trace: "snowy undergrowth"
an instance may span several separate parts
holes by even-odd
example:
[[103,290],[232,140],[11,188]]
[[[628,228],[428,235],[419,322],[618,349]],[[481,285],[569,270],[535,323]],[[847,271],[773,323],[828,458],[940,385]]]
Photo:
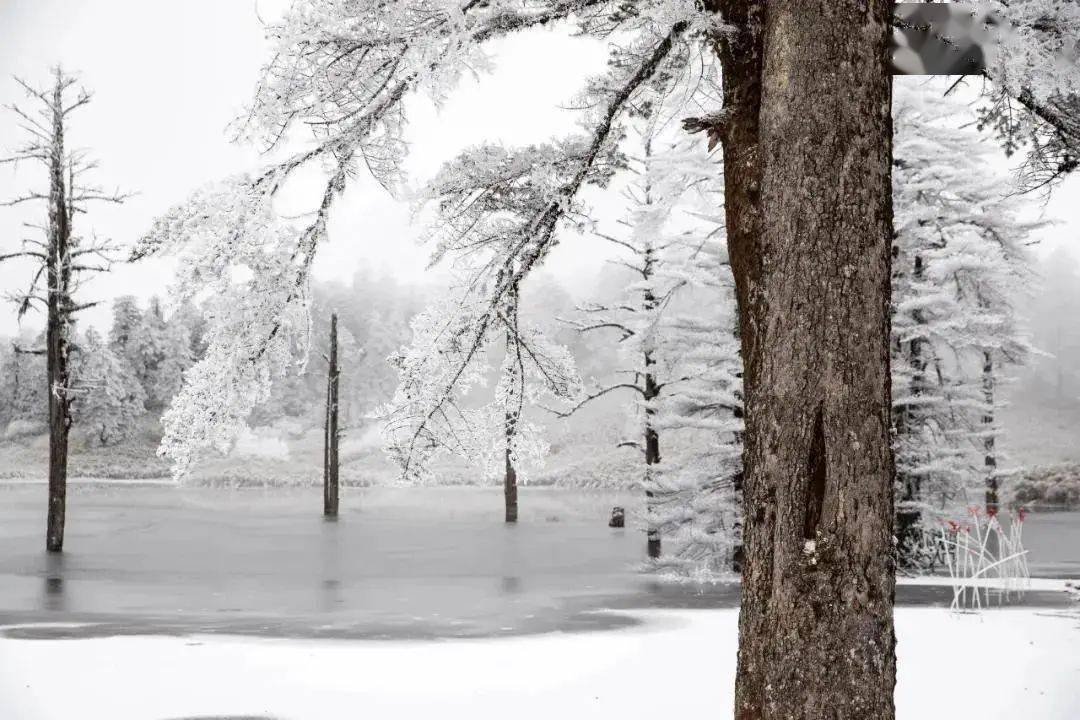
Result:
[[[296,641],[213,637],[124,637],[82,640],[0,640],[0,716],[14,720],[95,720],[161,720],[180,717],[253,716],[294,720],[376,717],[514,718],[520,720],[593,716],[625,719],[668,717],[731,717],[738,612],[731,610],[642,612],[642,626],[613,632],[437,642]],[[977,615],[953,615],[939,609],[897,609],[898,654],[897,717],[903,719],[950,718],[1069,720],[1080,716],[1080,657],[1074,652],[1080,635],[1076,620],[1033,610],[998,610]]]

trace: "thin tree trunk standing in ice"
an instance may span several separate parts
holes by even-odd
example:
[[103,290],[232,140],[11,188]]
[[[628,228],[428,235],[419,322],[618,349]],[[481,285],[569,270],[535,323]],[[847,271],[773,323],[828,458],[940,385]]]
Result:
[[894,591],[892,461],[890,444],[889,323],[891,212],[891,75],[887,57],[892,3],[814,0],[716,1],[725,23],[735,29],[719,38],[726,110],[714,129],[725,150],[727,232],[740,315],[746,408],[744,565],[735,715],[741,720],[764,718],[892,718],[895,663],[892,607]]
[[994,410],[995,404],[995,383],[993,357],[991,351],[987,350],[983,352],[982,382],[983,398],[985,405],[982,418],[984,438],[985,497],[985,503],[988,516],[996,515],[999,508],[999,484],[997,455],[995,444]]
[[68,167],[64,146],[63,84],[58,72],[52,95],[52,122],[51,155],[49,166],[47,294],[47,315],[46,348],[49,397],[49,463],[47,528],[46,547],[49,552],[59,552],[63,550],[66,507],[66,490],[69,430],[72,422],[71,413],[69,354],[71,261],[70,255],[71,223],[73,209],[67,182]]
[[505,447],[504,452],[505,463],[504,480],[504,519],[506,523],[516,523],[518,519],[518,498],[517,473],[514,464],[513,450],[521,408],[524,376],[521,372],[521,348],[516,333],[518,310],[518,289],[515,285],[508,291],[505,310],[508,320],[506,327],[506,351],[507,393],[505,397],[504,426]]
[[506,440],[504,486],[504,497],[505,513],[504,518],[506,523],[516,523],[518,518],[517,481],[517,474],[513,464],[512,449],[516,423],[516,414],[509,409],[505,415],[505,423],[504,427]]
[[324,516],[336,518],[338,514],[339,502],[339,382],[337,320],[337,316],[335,312],[331,317],[330,341],[328,371],[326,416],[324,437],[325,441],[324,460]]

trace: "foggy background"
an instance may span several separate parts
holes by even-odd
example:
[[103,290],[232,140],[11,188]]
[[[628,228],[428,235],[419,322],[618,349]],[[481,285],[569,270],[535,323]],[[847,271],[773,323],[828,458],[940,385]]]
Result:
[[[227,127],[250,100],[267,47],[262,26],[282,12],[287,0],[152,2],[141,0],[0,1],[0,103],[26,101],[11,75],[35,84],[47,83],[49,68],[60,63],[94,92],[94,101],[72,118],[70,142],[88,149],[102,163],[95,180],[137,194],[121,206],[96,206],[81,227],[130,246],[148,229],[152,220],[202,185],[261,167],[267,160],[254,147],[232,143]],[[575,118],[566,89],[605,67],[606,50],[601,42],[568,36],[563,30],[540,30],[513,35],[513,42],[492,42],[495,71],[471,78],[440,108],[421,96],[408,101],[409,183],[415,189],[464,147],[485,140],[501,140],[510,146],[539,141],[573,130]],[[1080,459],[1080,244],[1080,178],[1073,175],[1048,198],[1033,198],[1030,215],[1055,221],[1035,233],[1040,281],[1031,287],[1026,310],[1033,342],[1043,352],[1008,389],[1013,405],[1005,413],[1005,443],[1017,462],[1040,464]],[[335,208],[327,244],[320,248],[313,273],[318,285],[336,282],[338,303],[348,303],[346,289],[360,282],[394,288],[384,300],[414,297],[400,309],[417,311],[440,275],[426,269],[428,250],[416,244],[424,223],[413,220],[408,187],[394,197],[362,173]],[[533,284],[555,290],[564,309],[591,296],[601,282],[618,282],[604,272],[609,249],[597,239],[565,237]],[[89,281],[80,294],[82,300],[106,300],[130,293],[145,302],[153,295],[166,297],[172,269],[169,259],[153,259],[117,267],[107,277]],[[0,248],[15,249],[24,232],[21,222],[40,220],[38,205],[0,209]],[[37,167],[0,167],[0,199],[41,185]],[[0,337],[35,334],[42,325],[42,315],[31,312],[19,325],[13,304],[0,304]],[[9,291],[25,285],[28,265],[14,262],[0,265],[0,288]],[[83,315],[79,327],[108,331],[112,310],[108,301]],[[7,150],[22,140],[14,114],[0,112],[0,145]],[[597,215],[619,213],[618,198],[601,198]],[[302,179],[284,204],[305,208]]]

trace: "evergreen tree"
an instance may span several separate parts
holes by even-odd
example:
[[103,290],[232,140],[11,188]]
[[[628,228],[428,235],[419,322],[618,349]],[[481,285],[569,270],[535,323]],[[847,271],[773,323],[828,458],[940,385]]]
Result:
[[78,347],[74,387],[75,393],[74,414],[78,423],[89,430],[93,437],[103,446],[116,444],[131,437],[137,427],[137,421],[144,412],[145,396],[141,385],[126,358],[117,355],[109,344],[103,341],[99,334],[92,328],[87,331]]
[[24,333],[21,337],[3,348],[3,352],[0,383],[0,411],[4,425],[14,421],[26,421],[45,423],[48,417],[47,408],[46,387],[42,380],[46,371],[44,357],[39,354],[24,352],[25,347],[40,346],[44,341],[43,335],[34,336]]
[[661,476],[660,507],[664,509],[662,525],[671,536],[667,553],[683,572],[720,573],[739,570],[742,560],[742,437],[743,431],[742,368],[735,322],[734,292],[725,244],[717,233],[685,243],[672,266],[687,278],[687,289],[665,320],[665,349],[675,360],[676,375],[660,403],[659,428],[676,437],[685,436],[676,452],[669,452]]
[[181,318],[174,316],[166,319],[160,300],[157,296],[151,298],[144,318],[145,331],[143,337],[147,340],[142,350],[146,363],[147,377],[146,390],[148,406],[155,410],[164,409],[183,385],[183,373],[193,364],[192,341],[186,325]]
[[112,305],[113,322],[109,333],[109,343],[114,353],[128,358],[133,366],[137,366],[134,348],[143,321],[142,312],[135,297],[130,295],[125,295],[114,298]]
[[[643,156],[626,160],[633,180],[624,193],[632,204],[619,235],[601,234],[620,252],[615,264],[632,272],[615,297],[582,307],[573,325],[585,334],[604,333],[616,340],[622,362],[613,377],[589,393],[574,410],[611,393],[632,393],[642,439],[621,443],[640,450],[644,469],[640,484],[645,492],[649,557],[660,558],[664,534],[674,539],[666,562],[684,570],[729,571],[738,541],[736,486],[741,448],[737,374],[740,363],[733,327],[734,302],[722,231],[712,219],[692,214],[701,204],[714,203],[722,190],[716,180],[719,175],[713,160],[680,142],[673,145],[649,125],[646,131]],[[679,443],[660,454],[662,434]],[[694,436],[703,450],[695,451],[689,437]],[[652,119],[664,116],[655,110]]]
[[971,504],[984,488],[994,496],[989,502],[996,511],[999,480],[1007,471],[997,438],[996,411],[1001,405],[999,386],[1007,369],[1025,361],[1030,350],[1015,308],[1032,273],[1024,244],[1035,225],[1019,221],[1023,205],[1010,179],[992,170],[993,147],[972,127],[963,125],[969,110],[963,101],[944,94],[945,83],[909,80],[896,84],[893,186],[894,207],[892,355],[893,413],[896,459],[897,532],[901,561],[909,565],[932,561],[934,543],[924,540],[926,529],[935,530],[943,514]]

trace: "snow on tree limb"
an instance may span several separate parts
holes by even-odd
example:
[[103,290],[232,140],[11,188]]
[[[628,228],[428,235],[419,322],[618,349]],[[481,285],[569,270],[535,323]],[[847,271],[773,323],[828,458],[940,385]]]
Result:
[[[132,258],[175,251],[193,261],[197,271],[178,278],[178,293],[182,298],[197,292],[201,281],[233,298],[234,312],[224,312],[208,335],[212,342],[206,358],[190,371],[189,381],[166,418],[168,428],[161,450],[175,459],[177,472],[183,472],[203,447],[227,445],[239,430],[242,415],[265,394],[270,380],[280,368],[283,329],[291,333],[304,311],[309,268],[324,234],[331,205],[361,163],[387,188],[396,183],[404,150],[402,100],[411,91],[423,89],[438,100],[462,73],[485,65],[482,42],[505,33],[554,22],[605,4],[594,0],[519,3],[471,1],[463,5],[405,0],[391,3],[355,2],[351,0],[306,0],[294,3],[281,22],[270,27],[277,46],[264,70],[252,107],[240,125],[237,136],[261,141],[268,150],[279,147],[294,125],[307,127],[315,137],[315,146],[272,166],[261,175],[235,179],[212,191],[200,191],[186,205],[171,210],[140,243]],[[506,282],[517,283],[541,256],[565,209],[584,182],[612,130],[612,122],[638,84],[645,81],[671,47],[671,37],[662,38],[653,64],[643,67],[610,102],[580,168],[560,197],[535,218],[529,240],[515,254],[526,260]],[[320,162],[329,174],[315,218],[307,227],[289,232],[273,218],[272,200],[296,169]],[[261,260],[287,289],[283,292],[266,282],[267,297],[257,304],[238,294],[252,285],[224,283],[258,244],[241,235],[254,231],[267,233]],[[235,314],[252,313],[239,337]],[[505,293],[506,284],[491,297],[496,304]],[[270,368],[264,361],[267,355],[277,357]],[[480,322],[491,322],[491,307]],[[226,406],[211,407],[224,398]]]
[[1027,144],[1027,156],[1020,172],[1022,190],[1047,188],[1080,166],[1080,49],[1076,42],[1080,34],[1080,4],[1061,0],[990,0],[986,3],[1009,22],[1009,31],[1000,35],[996,61],[983,73],[989,84],[983,89],[990,105],[980,110],[980,125],[993,129],[1010,153]]
[[[895,87],[893,189],[894,210],[892,346],[892,394],[900,559],[907,567],[928,561],[920,539],[921,529],[933,529],[942,512],[971,504],[971,496],[982,484],[987,468],[985,442],[996,434],[991,420],[1002,399],[985,393],[986,366],[997,372],[996,383],[1000,386],[1009,367],[1023,362],[1032,350],[1022,331],[1015,305],[1031,277],[1025,245],[1039,223],[1021,221],[1024,197],[1014,193],[1014,184],[990,170],[992,146],[973,127],[963,125],[970,108],[961,100],[900,82]],[[1006,472],[1000,448],[993,455],[995,477]]]
[[[434,263],[449,258],[469,264],[455,313],[446,313],[439,329],[413,328],[422,339],[428,335],[451,344],[452,352],[437,344],[421,352],[420,357],[453,358],[440,373],[420,372],[405,363],[403,378],[422,377],[425,389],[421,403],[404,384],[395,406],[407,404],[413,409],[407,423],[392,424],[389,434],[404,473],[408,476],[423,449],[458,440],[445,428],[456,420],[472,425],[454,401],[457,394],[476,380],[475,373],[492,332],[508,325],[502,313],[508,298],[555,245],[558,228],[578,215],[577,195],[586,184],[605,184],[618,165],[619,118],[631,111],[635,95],[651,81],[689,24],[681,21],[659,36],[648,36],[620,58],[634,57],[636,62],[613,62],[610,72],[590,84],[587,94],[593,101],[585,136],[513,151],[489,145],[472,148],[447,165],[432,182],[427,194],[438,203],[441,221],[434,234]],[[529,355],[541,385],[556,397],[569,400],[573,382],[567,382],[567,368],[556,349],[548,346],[549,365],[535,348],[539,335],[528,340],[514,330],[514,349]],[[399,437],[401,426],[412,429],[408,438]]]

